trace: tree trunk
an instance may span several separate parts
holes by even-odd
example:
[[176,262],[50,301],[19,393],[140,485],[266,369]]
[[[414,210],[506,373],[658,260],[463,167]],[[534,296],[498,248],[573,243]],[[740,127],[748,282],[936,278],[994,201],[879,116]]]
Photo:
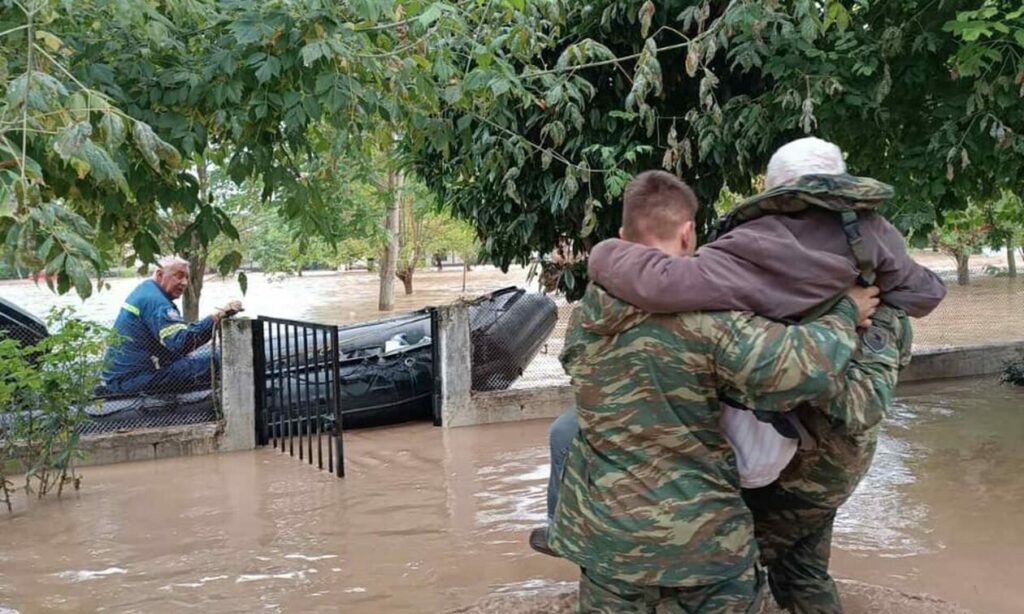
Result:
[[416,266],[410,265],[405,267],[396,273],[396,276],[403,282],[405,295],[409,295],[413,294],[413,274]]
[[[199,320],[199,307],[208,257],[208,249],[193,237],[191,246],[183,256],[189,261],[190,269],[189,283],[183,296],[183,315],[186,321],[193,322]],[[202,203],[207,203],[209,195],[209,180],[205,160],[201,157],[196,167],[198,183],[198,195]]]
[[462,288],[462,293],[466,292],[467,279],[467,275],[469,268],[468,263],[467,265],[464,261],[463,265]]
[[401,189],[404,183],[404,177],[399,171],[390,171],[388,177],[388,184],[392,194],[392,199],[390,203],[386,220],[386,228],[389,234],[389,242],[382,254],[380,273],[380,288],[378,308],[381,311],[391,311],[394,307],[394,284],[399,253]]
[[206,250],[201,244],[197,245],[194,244],[192,250],[185,254],[190,266],[190,278],[183,297],[183,315],[186,321],[193,322],[199,320],[199,309],[200,299],[203,287],[208,254]]
[[970,254],[965,252],[966,253],[958,253],[955,257],[957,264],[958,285],[969,285],[970,280],[969,263]]
[[1007,258],[1008,268],[1008,276],[1011,278],[1017,278],[1017,270],[1015,254],[1015,248],[1012,235],[1006,241]]

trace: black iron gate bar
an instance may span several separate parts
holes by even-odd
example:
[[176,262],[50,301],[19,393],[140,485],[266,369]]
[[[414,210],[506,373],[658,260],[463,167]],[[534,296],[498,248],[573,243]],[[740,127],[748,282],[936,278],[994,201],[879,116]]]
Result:
[[324,442],[326,436],[328,470],[340,477],[344,476],[342,430],[340,358],[338,327],[262,316],[253,322],[255,387],[257,410],[257,432],[260,445],[271,445],[294,457],[297,449],[299,458],[313,465],[314,451],[314,435],[316,440],[316,465],[323,470]]

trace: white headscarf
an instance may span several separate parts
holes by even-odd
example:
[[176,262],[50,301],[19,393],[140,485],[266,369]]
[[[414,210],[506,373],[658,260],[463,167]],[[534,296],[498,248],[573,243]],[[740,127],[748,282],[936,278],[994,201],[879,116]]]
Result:
[[839,147],[834,144],[815,137],[808,137],[793,141],[779,148],[772,156],[768,164],[765,180],[765,190],[771,189],[791,182],[803,175],[814,174],[841,174],[846,172],[846,165]]

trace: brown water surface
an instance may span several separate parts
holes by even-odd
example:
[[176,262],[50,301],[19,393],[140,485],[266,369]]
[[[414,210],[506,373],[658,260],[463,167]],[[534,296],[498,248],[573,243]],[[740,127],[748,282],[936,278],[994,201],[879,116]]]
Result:
[[[339,324],[376,319],[390,314],[378,311],[379,276],[375,273],[355,271],[351,272],[307,272],[303,276],[279,277],[250,272],[247,294],[243,296],[237,282],[232,279],[223,280],[211,275],[205,282],[200,305],[200,314],[205,315],[221,304],[234,299],[242,299],[246,309],[245,315],[254,317],[259,315],[310,320],[324,323]],[[466,291],[462,291],[463,275],[461,269],[419,270],[414,275],[414,295],[405,295],[400,282],[396,284],[395,314],[427,306],[452,302],[463,296],[473,297],[507,286],[526,286],[527,268],[513,268],[506,274],[491,266],[478,266],[466,276]],[[103,323],[112,323],[126,296],[141,282],[142,278],[113,278],[105,281],[110,285],[83,302],[74,293],[57,297],[45,285],[26,280],[0,281],[0,296],[44,318],[52,306],[74,307],[84,318]]]
[[[267,315],[335,324],[343,324],[376,319],[388,315],[377,310],[378,274],[363,272],[308,272],[302,277],[279,278],[251,272],[248,292],[244,299],[247,316]],[[988,277],[976,272],[969,287],[950,283],[948,296],[930,316],[915,322],[915,347],[923,348],[1017,340],[1024,340],[1024,278],[1015,279]],[[415,273],[413,295],[405,295],[400,284],[396,285],[396,313],[452,302],[462,297],[474,297],[509,285],[536,288],[536,281],[527,284],[528,269],[515,267],[506,274],[490,266],[479,266],[467,274],[464,292],[462,269],[420,270]],[[56,296],[44,286],[28,281],[0,281],[0,296],[44,318],[52,306],[73,306],[84,318],[103,323],[112,323],[126,296],[141,280],[136,278],[115,278],[107,281],[111,287],[96,294],[84,303],[74,295]],[[203,315],[229,300],[243,297],[235,280],[222,280],[212,276],[205,282],[200,311]],[[949,258],[926,252],[915,252],[913,256],[933,266],[949,268]],[[561,325],[552,336],[556,346],[564,332],[564,323],[568,320],[569,308],[561,310]],[[558,364],[543,368],[545,382],[560,371]]]
[[[0,607],[26,613],[100,611],[133,612],[435,612],[471,603],[491,592],[544,591],[577,577],[570,564],[532,553],[524,541],[529,529],[543,522],[547,466],[547,420],[445,431],[423,424],[345,433],[348,476],[340,480],[272,450],[86,468],[82,491],[59,500],[28,503],[19,498],[15,514],[0,513]],[[980,613],[1022,612],[1024,589],[1019,580],[1024,542],[1021,518],[1024,501],[1024,390],[997,386],[989,379],[903,388],[869,477],[841,513],[836,530],[834,568],[842,576],[954,600]]]

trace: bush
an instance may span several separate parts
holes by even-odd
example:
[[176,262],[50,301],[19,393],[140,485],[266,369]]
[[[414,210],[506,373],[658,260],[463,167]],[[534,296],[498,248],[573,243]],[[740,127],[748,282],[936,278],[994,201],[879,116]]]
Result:
[[1024,386],[1024,354],[1018,361],[1009,363],[1005,368],[1002,377],[1003,382],[1017,385]]
[[23,346],[15,339],[0,337],[0,495],[11,511],[10,495],[18,489],[9,478],[23,473],[25,495],[35,494],[40,498],[56,489],[58,497],[68,483],[77,489],[81,481],[74,468],[83,453],[78,449],[80,424],[89,418],[83,408],[98,402],[92,398],[95,386],[101,381],[104,351],[113,338],[112,333],[100,325],[75,319],[69,309],[54,309],[48,320],[49,329],[56,332],[35,345]]

